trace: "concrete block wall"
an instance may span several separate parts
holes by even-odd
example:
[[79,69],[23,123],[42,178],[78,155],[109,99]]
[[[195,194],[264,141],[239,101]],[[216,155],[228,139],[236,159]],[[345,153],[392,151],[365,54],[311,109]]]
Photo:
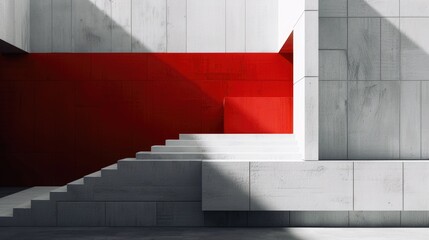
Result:
[[203,160],[202,165],[202,206],[204,211],[352,211],[356,212],[365,211],[429,211],[428,199],[429,179],[429,163],[425,161],[303,161],[223,161]]
[[422,0],[344,0],[338,1],[320,0],[319,32],[320,76],[320,112],[319,127],[320,141],[320,159],[429,159],[429,125],[428,117],[429,53],[429,36],[426,31],[429,13],[429,2]]
[[40,52],[44,53],[55,52],[277,52],[288,36],[284,36],[283,42],[279,46],[278,21],[278,0],[228,0],[224,1],[212,0],[122,0],[118,1],[106,0],[31,0],[31,52]]
[[30,0],[2,0],[0,3],[0,53],[29,51],[30,37],[29,18],[30,16]]

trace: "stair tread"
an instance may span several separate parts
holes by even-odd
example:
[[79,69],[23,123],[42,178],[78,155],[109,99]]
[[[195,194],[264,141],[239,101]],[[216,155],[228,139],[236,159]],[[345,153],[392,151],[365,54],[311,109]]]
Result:
[[85,179],[82,178],[78,179],[67,184],[68,185],[83,185],[84,184],[84,180]]
[[117,170],[117,164],[116,163],[111,165],[110,165],[106,167],[102,168],[102,170]]

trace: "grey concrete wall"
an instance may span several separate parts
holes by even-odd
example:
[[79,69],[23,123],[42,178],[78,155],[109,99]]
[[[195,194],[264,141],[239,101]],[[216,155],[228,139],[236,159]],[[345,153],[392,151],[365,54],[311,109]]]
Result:
[[319,52],[320,94],[319,105],[320,113],[319,124],[320,143],[319,147],[321,159],[429,159],[429,153],[429,95],[429,35],[427,31],[429,11],[429,1],[423,0],[320,0]]
[[280,47],[278,43],[278,0],[228,0],[224,1],[214,0],[61,0],[31,0],[31,52],[277,52]]
[[0,3],[0,52],[14,52],[29,51],[30,32],[29,13],[30,5],[30,0],[2,0]]
[[211,161],[202,162],[202,194],[203,210],[208,211],[336,211],[429,211],[429,163],[425,161],[325,161],[281,162],[259,161],[248,162],[244,161],[237,162]]

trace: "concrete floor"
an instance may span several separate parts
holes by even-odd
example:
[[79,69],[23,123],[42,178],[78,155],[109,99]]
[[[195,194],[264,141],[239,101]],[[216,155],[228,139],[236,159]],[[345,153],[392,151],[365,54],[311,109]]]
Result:
[[304,228],[42,228],[0,228],[0,240],[25,240],[29,239],[34,240],[52,240],[56,239],[67,240],[110,240],[129,239],[133,240],[137,239],[166,240],[178,239],[183,240],[194,240],[199,239],[210,240],[214,239],[229,240],[241,240],[245,239],[256,240],[272,240],[276,239],[287,240],[366,240],[429,240],[429,229],[427,228],[368,228]]

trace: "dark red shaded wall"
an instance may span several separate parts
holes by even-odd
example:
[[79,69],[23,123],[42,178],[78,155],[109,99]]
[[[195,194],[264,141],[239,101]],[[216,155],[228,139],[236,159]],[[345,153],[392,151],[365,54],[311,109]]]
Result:
[[139,150],[149,150],[151,145],[163,144],[166,139],[177,138],[179,133],[219,133],[223,131],[223,97],[293,97],[292,65],[290,55],[270,54],[30,54],[18,56],[0,56],[0,185],[7,186],[30,185],[60,185],[111,164],[122,158],[131,157]]

